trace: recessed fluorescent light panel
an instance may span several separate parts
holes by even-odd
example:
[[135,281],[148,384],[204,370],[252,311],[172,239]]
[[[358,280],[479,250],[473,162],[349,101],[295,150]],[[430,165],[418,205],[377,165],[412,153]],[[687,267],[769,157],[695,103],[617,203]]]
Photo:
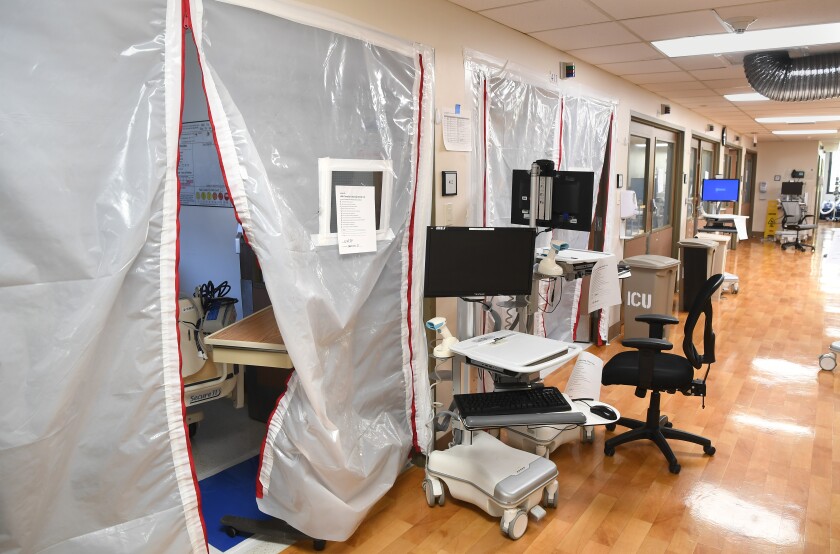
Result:
[[770,99],[758,93],[754,92],[750,93],[730,94],[724,95],[724,98],[728,100],[733,102],[754,101],[765,101]]
[[792,124],[801,123],[812,123],[823,122],[840,121],[840,116],[789,116],[785,117],[764,117],[756,118],[755,121],[759,123],[788,123]]
[[780,135],[805,135],[828,134],[834,134],[839,131],[836,129],[822,129],[816,130],[799,129],[795,130],[778,130],[772,131],[773,134]]
[[739,34],[731,33],[678,38],[651,42],[655,47],[668,57],[677,57],[766,50],[775,50],[810,45],[830,44],[840,42],[840,22],[814,25],[750,31]]

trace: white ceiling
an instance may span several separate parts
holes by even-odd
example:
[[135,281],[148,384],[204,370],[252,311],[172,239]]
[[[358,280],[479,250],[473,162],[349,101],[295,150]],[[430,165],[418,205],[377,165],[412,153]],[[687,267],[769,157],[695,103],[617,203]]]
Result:
[[[578,59],[621,77],[662,97],[664,103],[679,104],[741,133],[757,136],[760,141],[813,139],[836,140],[840,135],[773,136],[772,130],[791,129],[839,128],[840,122],[790,125],[757,123],[753,118],[789,115],[840,115],[840,98],[808,102],[729,102],[723,94],[753,92],[744,74],[742,62],[744,53],[668,58],[651,45],[650,41],[727,32],[715,13],[723,20],[747,15],[757,19],[748,29],[755,30],[834,22],[840,22],[840,0],[543,0],[449,0],[455,3],[548,44]],[[840,51],[840,35],[836,44],[796,49],[791,56]]]

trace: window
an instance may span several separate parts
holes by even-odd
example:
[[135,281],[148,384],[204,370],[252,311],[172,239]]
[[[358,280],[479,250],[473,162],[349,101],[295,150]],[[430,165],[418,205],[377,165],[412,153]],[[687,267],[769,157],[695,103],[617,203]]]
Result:
[[337,245],[336,186],[367,186],[375,188],[375,215],[377,234],[377,240],[389,240],[395,237],[389,226],[389,221],[393,179],[392,161],[388,160],[363,160],[320,158],[319,166],[319,234],[313,237],[317,246]]

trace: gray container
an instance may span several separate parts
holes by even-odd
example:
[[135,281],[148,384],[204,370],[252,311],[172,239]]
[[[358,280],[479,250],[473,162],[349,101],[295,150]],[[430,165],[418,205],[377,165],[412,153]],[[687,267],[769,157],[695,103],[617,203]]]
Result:
[[713,274],[715,253],[718,246],[717,242],[712,240],[695,238],[690,238],[679,241],[680,253],[682,264],[680,269],[679,304],[680,311],[688,311],[708,278]]
[[[676,290],[676,279],[680,261],[672,258],[655,255],[640,255],[627,258],[623,261],[630,267],[631,275],[623,280],[624,292],[624,338],[645,338],[649,336],[649,324],[634,320],[637,316],[650,313],[673,315],[673,297]],[[671,325],[665,328],[665,339],[669,336]]]

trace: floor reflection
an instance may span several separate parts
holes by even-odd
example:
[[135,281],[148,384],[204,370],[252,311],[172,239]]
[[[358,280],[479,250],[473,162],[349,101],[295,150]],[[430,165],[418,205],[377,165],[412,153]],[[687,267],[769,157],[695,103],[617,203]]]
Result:
[[788,360],[777,358],[757,358],[752,361],[752,365],[755,370],[752,377],[757,382],[770,385],[783,384],[789,385],[794,383],[798,384],[815,386],[815,360],[811,360],[808,364],[799,364]]
[[775,433],[782,433],[802,437],[809,437],[814,435],[814,431],[813,427],[805,426],[792,423],[788,420],[770,419],[765,416],[759,416],[743,413],[736,413],[730,416],[730,420],[734,423],[764,431]]
[[724,532],[759,541],[765,541],[775,545],[784,546],[799,544],[802,533],[799,520],[785,517],[785,513],[790,514],[791,510],[804,511],[802,507],[788,505],[782,502],[775,502],[772,507],[764,506],[708,483],[699,483],[689,491],[686,504],[694,517],[715,527],[715,532]]

